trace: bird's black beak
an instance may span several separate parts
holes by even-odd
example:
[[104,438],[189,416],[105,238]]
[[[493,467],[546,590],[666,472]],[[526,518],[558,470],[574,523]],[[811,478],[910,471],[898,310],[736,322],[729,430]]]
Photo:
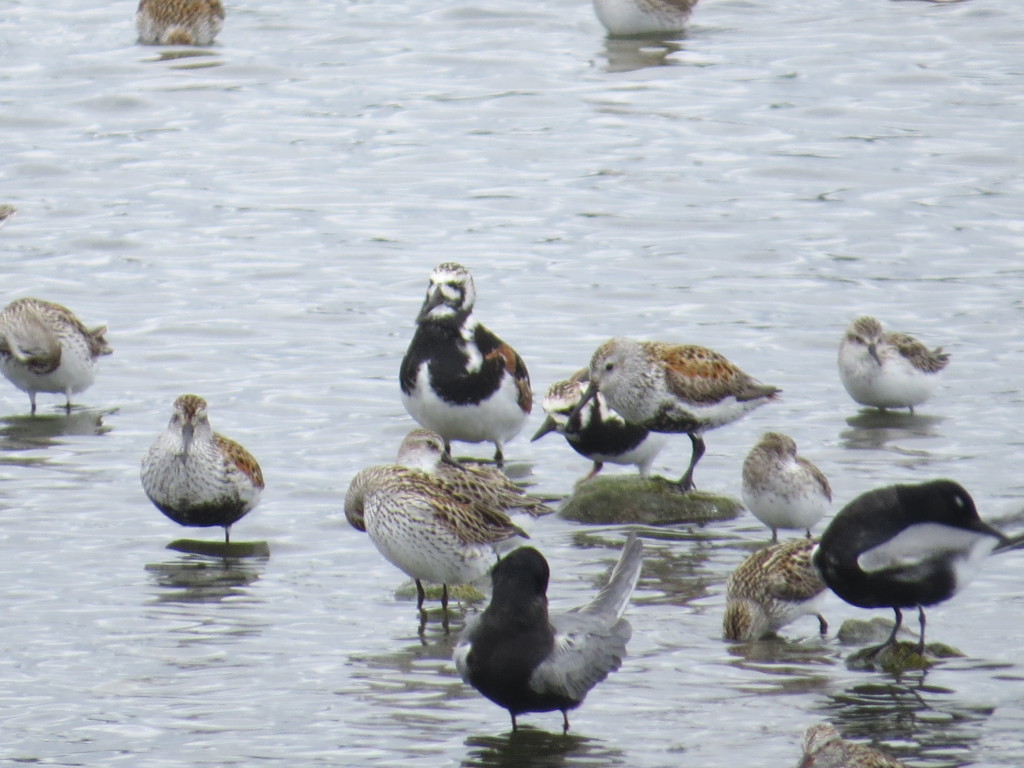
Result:
[[579,402],[569,415],[567,423],[565,427],[566,431],[579,431],[580,425],[580,419],[579,415],[588,402],[594,398],[598,391],[598,386],[596,382],[591,381],[583,396]]
[[427,317],[432,309],[438,306],[444,302],[444,296],[439,288],[428,293],[416,319],[417,323],[423,322]]
[[531,442],[536,441],[548,433],[558,430],[558,423],[548,414],[538,431],[531,437]]
[[868,351],[870,355],[877,364],[881,366],[882,364],[877,352],[877,347],[875,343],[868,344]]

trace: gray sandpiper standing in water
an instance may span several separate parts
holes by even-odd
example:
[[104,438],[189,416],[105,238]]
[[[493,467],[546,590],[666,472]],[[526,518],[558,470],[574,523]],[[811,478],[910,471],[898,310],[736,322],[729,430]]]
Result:
[[927,401],[933,394],[939,379],[939,374],[947,365],[950,356],[940,347],[932,350],[911,335],[899,332],[886,332],[880,322],[873,317],[863,316],[853,321],[847,329],[841,342],[838,357],[838,368],[843,387],[857,403],[882,409],[907,407],[913,415],[915,406]]
[[255,507],[264,487],[262,471],[256,460],[242,445],[213,431],[208,418],[206,400],[194,394],[184,394],[176,399],[169,424],[149,449],[142,461],[141,480],[147,496],[167,517],[183,526],[205,527],[220,526],[224,528],[225,544],[230,543],[230,527]]
[[742,496],[745,504],[755,517],[772,530],[772,541],[777,541],[779,528],[805,530],[809,538],[811,528],[822,518],[832,499],[831,487],[824,473],[815,465],[798,454],[795,441],[787,435],[769,432],[764,434],[745,459],[742,470]]
[[67,413],[71,411],[71,395],[85,390],[94,383],[97,357],[113,353],[105,338],[106,326],[87,329],[70,310],[59,304],[32,298],[23,298],[11,302],[0,313],[0,371],[17,387],[29,395],[32,415],[36,413],[36,393],[41,392],[65,394]]
[[730,423],[773,399],[781,392],[779,388],[761,383],[741,370],[715,351],[697,345],[675,345],[619,337],[607,341],[596,350],[590,362],[590,384],[582,400],[570,416],[570,422],[577,418],[585,404],[600,390],[610,406],[627,421],[656,432],[688,433],[693,446],[690,464],[678,484],[684,491],[693,488],[693,472],[705,449],[702,433]]
[[684,28],[691,11],[697,0],[593,0],[595,14],[611,36],[653,35],[680,31]]

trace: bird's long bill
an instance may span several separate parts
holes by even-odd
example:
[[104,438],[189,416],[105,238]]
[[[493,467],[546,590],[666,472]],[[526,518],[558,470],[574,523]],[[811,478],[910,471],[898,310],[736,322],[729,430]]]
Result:
[[432,289],[427,295],[416,320],[417,323],[423,322],[427,317],[432,309],[438,306],[444,302],[444,297],[441,289]]
[[182,428],[182,452],[181,457],[183,462],[188,456],[194,436],[194,425],[190,423],[185,423]]
[[882,364],[877,352],[877,347],[875,343],[870,343],[867,348],[870,355],[877,365],[881,366]]
[[531,442],[536,441],[545,435],[558,429],[558,424],[549,414],[545,419],[541,426],[531,438]]
[[567,431],[578,431],[580,426],[580,420],[579,415],[588,402],[594,398],[598,391],[598,386],[596,382],[591,381],[582,398],[569,415],[566,427]]

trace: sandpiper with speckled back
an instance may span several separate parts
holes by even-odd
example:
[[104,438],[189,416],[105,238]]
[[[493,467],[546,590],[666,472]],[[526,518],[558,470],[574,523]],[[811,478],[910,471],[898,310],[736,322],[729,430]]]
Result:
[[221,0],[140,0],[136,13],[136,24],[140,43],[150,45],[173,45],[210,46],[222,28],[225,14]]
[[776,398],[781,389],[757,381],[715,351],[697,345],[677,345],[618,337],[605,342],[595,352],[590,363],[590,384],[583,398],[570,415],[570,421],[577,419],[585,404],[600,390],[609,405],[627,421],[656,432],[688,433],[693,447],[690,463],[679,484],[684,491],[693,488],[693,470],[704,452],[703,432],[731,423],[752,410]]
[[474,281],[465,266],[449,262],[437,266],[431,273],[426,296],[417,318],[417,329],[401,364],[400,381],[403,405],[417,422],[442,436],[450,453],[450,441],[491,442],[495,445],[495,461],[502,466],[504,443],[518,434],[532,408],[532,392],[527,368],[516,351],[476,320],[473,314],[476,297]]
[[905,763],[874,748],[861,744],[844,740],[833,726],[827,723],[819,723],[808,728],[803,738],[803,756],[797,768],[906,768]]
[[860,404],[882,409],[907,407],[913,413],[914,407],[928,400],[933,394],[939,379],[939,373],[948,365],[949,355],[940,348],[931,349],[909,334],[898,332],[886,332],[878,319],[863,315],[851,323],[847,329],[839,348],[838,361],[839,374],[844,387],[853,399]]
[[240,444],[213,431],[208,418],[206,400],[194,394],[184,394],[176,399],[168,426],[152,445],[142,460],[141,481],[147,496],[168,518],[184,526],[205,527],[220,526],[224,528],[226,544],[230,542],[230,527],[255,507],[264,488],[264,481],[261,469],[255,458]]
[[826,476],[818,467],[798,454],[795,441],[787,435],[770,432],[764,434],[745,459],[742,470],[742,497],[748,509],[772,531],[772,542],[778,539],[778,528],[805,530],[809,538],[811,528],[822,518],[832,500],[832,491]]
[[798,538],[767,546],[749,555],[730,575],[727,581],[727,603],[723,621],[723,633],[726,639],[741,642],[753,641],[771,635],[801,616],[814,615],[818,618],[821,635],[827,634],[828,626],[820,611],[822,603],[827,594],[827,587],[810,561],[816,542],[807,538]]
[[87,329],[70,310],[59,304],[32,298],[23,298],[11,302],[0,313],[0,372],[16,386],[29,395],[32,415],[36,413],[36,393],[41,392],[65,394],[67,411],[71,411],[71,395],[82,391],[94,384],[96,359],[113,351],[105,340],[106,326]]
[[424,581],[442,585],[442,607],[447,628],[448,587],[471,582],[486,574],[500,553],[517,545],[520,538],[527,538],[527,534],[510,520],[506,513],[513,506],[491,492],[477,493],[479,486],[453,486],[435,469],[423,470],[422,465],[432,466],[436,435],[424,430],[413,430],[402,442],[396,464],[372,466],[357,473],[347,491],[344,508],[347,520],[356,530],[364,531],[384,558],[415,580],[417,591],[417,608],[421,617],[421,631],[426,623]]

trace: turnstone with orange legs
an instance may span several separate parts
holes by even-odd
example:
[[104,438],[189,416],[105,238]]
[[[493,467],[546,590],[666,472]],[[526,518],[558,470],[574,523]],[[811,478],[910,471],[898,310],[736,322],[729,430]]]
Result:
[[148,450],[142,462],[141,481],[147,496],[168,518],[184,526],[202,527],[223,526],[226,544],[230,542],[230,527],[255,507],[265,484],[262,472],[255,458],[240,444],[213,431],[208,419],[206,400],[194,394],[184,394],[176,399],[169,425]]
[[517,545],[518,538],[527,538],[527,534],[511,522],[506,513],[511,506],[490,491],[480,493],[480,485],[456,487],[434,470],[419,469],[425,462],[423,455],[434,453],[421,430],[414,430],[402,443],[397,464],[368,467],[355,475],[346,494],[344,515],[353,527],[368,534],[373,544],[387,560],[414,579],[417,589],[417,608],[421,617],[421,630],[425,622],[423,581],[442,585],[442,606],[447,627],[448,587],[471,582],[485,575],[499,553]]
[[820,604],[825,596],[827,587],[811,563],[811,558],[815,542],[806,538],[798,538],[770,545],[749,555],[730,575],[727,582],[727,602],[723,623],[723,633],[726,639],[741,642],[757,640],[775,633],[780,629],[803,615],[814,615],[818,618],[821,635],[827,634],[828,626],[820,611]]
[[599,20],[611,36],[630,36],[677,32],[683,29],[693,7],[698,0],[593,0],[594,10]]
[[580,403],[570,415],[570,423],[577,419],[584,406],[600,391],[609,405],[627,421],[657,432],[688,433],[693,447],[690,464],[678,484],[685,490],[693,488],[693,470],[704,452],[703,432],[728,424],[776,397],[781,389],[760,382],[745,373],[717,352],[696,345],[675,345],[619,337],[607,341],[596,350],[590,362],[590,384]]
[[453,654],[456,667],[463,680],[510,713],[513,730],[517,730],[517,716],[527,712],[562,711],[564,732],[569,731],[568,711],[579,706],[590,689],[620,666],[632,628],[622,617],[641,572],[643,543],[631,533],[605,587],[590,603],[565,613],[549,615],[546,594],[550,572],[546,559],[534,547],[521,547],[502,559],[492,570],[493,597],[485,611],[468,621]]
[[803,756],[798,768],[906,768],[905,763],[869,746],[843,740],[837,730],[827,722],[808,727],[803,740]]
[[814,464],[797,454],[797,446],[791,437],[782,434],[769,432],[764,434],[745,459],[742,471],[742,497],[748,509],[772,531],[772,541],[777,541],[779,528],[805,530],[810,538],[810,530],[823,516],[832,498],[831,487],[824,473]]
[[867,491],[848,504],[835,516],[821,537],[812,560],[828,587],[849,604],[864,608],[892,607],[897,623],[886,642],[873,649],[872,654],[894,643],[902,622],[902,608],[917,608],[920,622],[919,654],[925,650],[925,607],[943,602],[961,590],[971,580],[991,551],[1013,543],[1007,537],[981,520],[970,495],[961,485],[949,480],[936,480],[916,485],[899,485]]
[[522,510],[535,518],[554,511],[539,499],[529,496],[524,490],[509,479],[502,471],[492,467],[459,462],[446,453],[443,439],[437,433],[421,428],[408,432],[399,450],[397,463],[410,468],[419,469],[444,481],[454,498],[472,503],[484,503],[506,511]]
[[417,318],[417,329],[401,365],[400,382],[404,407],[417,422],[441,435],[450,453],[450,441],[491,442],[495,445],[495,461],[502,466],[504,443],[519,433],[532,407],[532,393],[527,369],[519,355],[472,316],[476,294],[473,278],[465,267],[451,262],[438,265],[431,274],[425,300]]
[[221,0],[140,0],[136,14],[136,23],[140,43],[150,45],[175,45],[210,46],[222,28],[225,15]]
[[0,370],[15,386],[29,394],[32,414],[36,413],[36,396],[38,392],[60,393],[66,396],[66,412],[71,410],[71,395],[87,389],[94,383],[96,358],[113,352],[105,340],[106,326],[87,329],[73,313],[62,305],[32,298],[14,300],[0,312]]
[[882,324],[873,317],[864,316],[853,321],[847,329],[839,348],[838,363],[840,378],[845,389],[857,403],[882,409],[907,407],[913,414],[915,406],[924,402],[932,396],[941,371],[946,367],[950,356],[940,348],[930,350],[923,343],[906,333],[884,331]]
[[666,436],[625,422],[617,413],[608,407],[603,396],[599,391],[584,409],[580,411],[578,421],[569,426],[569,417],[585,394],[588,372],[585,368],[569,379],[552,384],[542,402],[547,417],[532,439],[534,442],[550,432],[559,432],[575,451],[593,462],[593,469],[583,480],[588,480],[600,472],[605,462],[637,466],[641,476],[647,476],[654,460],[667,441]]

